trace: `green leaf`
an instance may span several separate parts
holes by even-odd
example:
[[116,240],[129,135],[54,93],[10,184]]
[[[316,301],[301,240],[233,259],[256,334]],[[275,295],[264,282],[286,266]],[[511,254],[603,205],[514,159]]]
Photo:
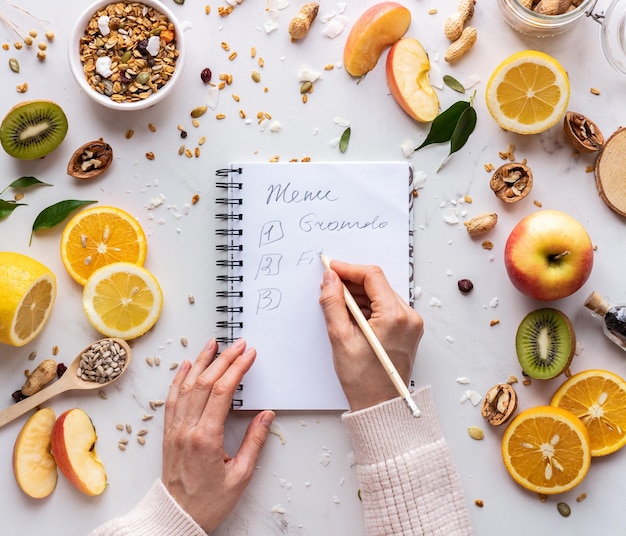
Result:
[[9,186],[11,188],[27,188],[33,186],[39,185],[48,186],[53,186],[50,184],[42,181],[34,177],[30,176],[23,176],[13,181]]
[[86,205],[98,202],[94,200],[65,200],[44,208],[35,219],[32,227],[31,238],[31,243],[34,232],[39,231],[37,230],[51,228],[62,222],[65,219],[74,211]]
[[458,101],[453,104],[447,109],[438,115],[433,121],[427,137],[421,145],[414,150],[416,151],[430,144],[439,143],[450,141],[456,126],[463,112],[470,107],[469,101]]
[[450,140],[450,151],[448,155],[441,164],[437,170],[437,173],[443,167],[452,154],[461,149],[465,144],[474,130],[477,120],[477,114],[475,109],[473,106],[469,106],[460,116]]
[[11,202],[0,199],[0,219],[7,217],[19,206],[27,206],[23,203],[19,203]]
[[474,107],[470,106],[462,113],[451,137],[450,151],[450,155],[461,149],[465,144],[474,130],[477,122],[477,114]]
[[460,93],[465,93],[465,89],[463,85],[457,80],[453,77],[449,75],[444,75],[443,78],[443,82],[451,89]]
[[351,128],[347,127],[342,134],[342,135],[339,142],[339,149],[341,153],[345,153],[348,148],[349,143],[351,134]]

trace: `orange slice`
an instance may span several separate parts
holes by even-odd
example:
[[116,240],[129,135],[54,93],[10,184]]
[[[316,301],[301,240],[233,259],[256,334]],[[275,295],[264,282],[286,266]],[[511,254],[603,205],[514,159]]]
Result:
[[119,262],[106,265],[95,271],[88,280],[83,290],[83,307],[90,323],[101,333],[109,337],[116,337],[124,339],[131,339],[141,336],[153,326],[160,316],[163,300],[161,288],[155,277],[143,267],[127,262]]
[[580,483],[588,472],[591,460],[589,436],[587,430],[581,421],[569,411],[553,406],[539,406],[525,410],[516,416],[505,431],[502,441],[502,454],[505,467],[516,482],[528,490],[544,494],[556,494],[570,490]]
[[592,456],[603,456],[617,451],[626,444],[626,382],[620,376],[605,370],[588,370],[573,375],[562,384],[553,397],[551,404],[567,410],[574,414],[583,422],[589,433]]
[[83,286],[91,274],[97,269],[105,265],[115,262],[130,262],[143,266],[147,252],[147,243],[145,234],[141,226],[133,216],[121,209],[109,206],[98,206],[78,212],[66,225],[62,234],[61,243],[61,255],[63,263],[71,277]]
[[488,110],[500,127],[506,130],[522,134],[533,134],[542,132],[559,122],[565,113],[569,99],[570,89],[568,75],[556,59],[544,53],[533,50],[524,50],[510,56],[498,65],[487,82],[486,95],[486,102]]

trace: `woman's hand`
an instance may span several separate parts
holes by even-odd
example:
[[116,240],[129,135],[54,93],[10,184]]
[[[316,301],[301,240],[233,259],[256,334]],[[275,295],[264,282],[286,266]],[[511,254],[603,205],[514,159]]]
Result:
[[244,375],[254,362],[257,352],[240,339],[214,359],[218,348],[215,340],[209,341],[201,352],[193,365],[188,361],[183,362],[170,388],[165,407],[162,481],[169,492],[182,508],[208,533],[216,529],[237,504],[252,476],[261,450],[265,443],[274,415],[271,411],[261,412],[252,420],[236,455],[232,457],[224,450],[224,427],[233,396]]
[[404,381],[408,382],[419,342],[423,333],[423,321],[420,315],[395,293],[389,284],[382,270],[375,266],[354,265],[332,260],[331,270],[325,270],[321,287],[320,303],[322,307],[332,348],[335,369],[352,411],[359,410],[398,396],[396,389],[364,336],[347,309],[344,298],[342,281],[346,284]]

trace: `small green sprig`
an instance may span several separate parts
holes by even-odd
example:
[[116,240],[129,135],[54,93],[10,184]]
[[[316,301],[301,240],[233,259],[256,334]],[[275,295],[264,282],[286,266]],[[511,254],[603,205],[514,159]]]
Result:
[[474,130],[477,122],[477,114],[473,104],[474,93],[469,101],[458,101],[454,103],[435,118],[432,123],[429,133],[423,143],[414,150],[416,151],[430,144],[450,142],[450,151],[437,170],[437,172],[441,170],[452,154],[460,150],[465,144]]
[[[0,192],[1,197],[9,188],[18,189],[25,189],[30,187],[42,185],[43,186],[52,186],[31,176],[23,176],[13,181]],[[7,217],[19,206],[27,206],[27,203],[19,203],[13,200],[5,200],[0,198],[0,219],[3,219]]]

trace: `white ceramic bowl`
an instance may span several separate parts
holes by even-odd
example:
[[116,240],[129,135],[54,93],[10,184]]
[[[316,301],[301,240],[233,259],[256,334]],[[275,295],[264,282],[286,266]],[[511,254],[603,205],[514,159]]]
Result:
[[[69,47],[69,61],[72,74],[78,84],[85,94],[96,102],[108,108],[123,111],[130,111],[143,109],[155,105],[168,95],[181,77],[185,59],[185,46],[182,26],[171,10],[160,2],[156,0],[98,0],[87,8],[76,21],[72,31]],[[175,66],[174,72],[169,80],[159,89],[143,100],[124,102],[117,102],[109,96],[100,93],[92,87],[84,73],[83,64],[80,58],[80,41],[90,20],[96,12],[107,5],[121,2],[126,3],[138,3],[155,9],[165,16],[174,26],[176,48],[179,54]]]

